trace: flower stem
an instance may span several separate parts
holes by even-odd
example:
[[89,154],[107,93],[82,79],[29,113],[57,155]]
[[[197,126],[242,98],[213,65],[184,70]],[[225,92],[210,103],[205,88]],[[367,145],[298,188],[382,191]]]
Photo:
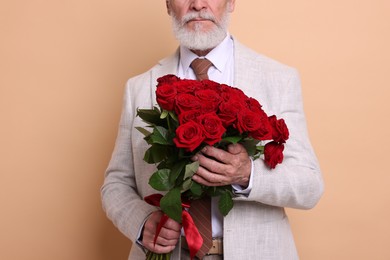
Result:
[[171,252],[169,253],[163,254],[159,254],[149,251],[146,254],[146,260],[170,260],[171,256]]

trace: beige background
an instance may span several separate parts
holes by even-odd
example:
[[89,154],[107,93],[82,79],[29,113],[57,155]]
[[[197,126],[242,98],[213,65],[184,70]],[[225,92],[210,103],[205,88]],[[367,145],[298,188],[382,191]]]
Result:
[[[172,35],[163,0],[123,1],[93,0],[0,0],[0,255],[0,259],[9,260],[33,259],[38,260],[97,260],[126,259],[131,244],[112,225],[101,210],[99,190],[115,139],[125,81],[155,64],[157,60],[173,52],[177,44]],[[323,170],[326,186],[324,197],[315,209],[310,211],[289,210],[291,220],[301,258],[305,260],[352,259],[390,259],[390,176],[387,163],[389,159],[390,59],[390,2],[386,0],[290,1],[238,1],[230,30],[240,41],[256,50],[299,69],[301,74],[309,131]]]

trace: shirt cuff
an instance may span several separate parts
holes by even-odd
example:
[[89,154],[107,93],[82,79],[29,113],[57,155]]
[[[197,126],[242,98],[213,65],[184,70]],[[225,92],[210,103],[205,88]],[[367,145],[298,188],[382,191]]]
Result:
[[142,239],[142,235],[145,223],[146,223],[147,218],[146,218],[140,228],[138,233],[137,238],[135,242],[138,247],[145,253],[147,252],[146,248],[143,246]]
[[252,189],[253,185],[253,178],[254,166],[252,158],[250,158],[251,162],[251,171],[249,179],[249,183],[247,187],[244,190],[241,185],[236,184],[232,184],[234,194],[238,194],[242,195],[249,196],[250,193]]

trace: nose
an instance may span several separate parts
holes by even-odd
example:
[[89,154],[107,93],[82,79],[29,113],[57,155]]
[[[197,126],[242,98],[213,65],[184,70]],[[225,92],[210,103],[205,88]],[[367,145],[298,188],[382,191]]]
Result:
[[201,11],[201,10],[206,8],[207,6],[207,1],[205,0],[192,0],[191,5],[191,9],[195,11]]

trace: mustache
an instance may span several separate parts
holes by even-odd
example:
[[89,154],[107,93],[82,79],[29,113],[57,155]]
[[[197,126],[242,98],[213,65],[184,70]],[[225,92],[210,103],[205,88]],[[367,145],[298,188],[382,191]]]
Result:
[[182,21],[181,21],[183,25],[187,23],[192,20],[197,19],[202,19],[209,20],[213,22],[216,22],[216,20],[214,16],[206,11],[202,11],[200,12],[192,12],[188,13],[182,17]]

